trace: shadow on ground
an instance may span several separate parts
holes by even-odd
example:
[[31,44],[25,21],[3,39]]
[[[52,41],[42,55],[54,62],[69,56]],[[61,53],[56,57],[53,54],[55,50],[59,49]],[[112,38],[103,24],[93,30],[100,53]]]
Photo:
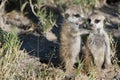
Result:
[[51,31],[57,38],[57,42],[51,41],[50,41],[44,36],[42,34],[34,35],[34,33],[30,34],[22,35],[19,36],[21,41],[23,42],[21,47],[22,51],[24,48],[28,53],[29,55],[37,57],[40,59],[40,62],[48,64],[51,63],[55,66],[59,66],[60,65],[59,50],[59,41],[61,26],[63,19],[63,18],[59,11],[58,11],[53,14],[57,14],[58,16],[57,23],[56,21],[57,26],[53,26],[53,29],[52,27]]
[[21,35],[20,38],[23,43],[22,44],[21,49],[25,49],[28,53],[29,55],[34,56],[39,58],[41,62],[47,63],[51,62],[55,65],[58,65],[56,64],[60,63],[59,56],[59,45],[58,44],[51,41],[48,41],[45,37],[41,36],[37,36],[30,34],[26,35]]

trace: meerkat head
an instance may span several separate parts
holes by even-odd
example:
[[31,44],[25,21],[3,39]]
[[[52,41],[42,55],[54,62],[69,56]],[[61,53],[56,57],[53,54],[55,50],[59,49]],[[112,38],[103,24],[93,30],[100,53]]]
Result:
[[83,24],[85,20],[80,8],[78,7],[80,6],[74,5],[70,6],[66,9],[64,16],[66,20],[77,25],[82,25]]
[[104,15],[96,13],[93,13],[88,19],[89,27],[87,27],[93,30],[97,30],[95,29],[99,30],[97,29],[103,29],[105,24],[105,21],[106,19]]

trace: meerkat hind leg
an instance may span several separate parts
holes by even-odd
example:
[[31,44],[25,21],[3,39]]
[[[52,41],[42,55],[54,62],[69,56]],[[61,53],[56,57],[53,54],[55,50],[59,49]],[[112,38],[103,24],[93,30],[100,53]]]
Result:
[[102,52],[99,56],[96,52],[97,55],[93,54],[94,59],[94,63],[96,67],[97,67],[100,71],[102,67],[104,62],[104,53]]
[[66,68],[66,76],[69,77],[74,77],[76,73],[76,70],[73,66],[74,64],[72,60],[70,59],[69,58],[66,62],[65,66]]

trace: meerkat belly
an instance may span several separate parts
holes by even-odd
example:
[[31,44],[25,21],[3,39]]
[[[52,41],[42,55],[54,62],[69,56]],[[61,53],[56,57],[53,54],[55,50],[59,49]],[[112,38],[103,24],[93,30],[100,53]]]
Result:
[[[105,40],[103,36],[96,36],[92,37],[92,35],[89,40],[90,40],[89,43],[89,47],[92,51],[100,52],[104,52],[106,48],[105,47],[106,43],[105,45]],[[93,49],[94,49],[95,50],[93,50]]]
[[78,56],[78,55],[80,51],[81,38],[80,36],[76,36],[76,38],[75,36],[73,40],[72,38],[72,41],[71,50],[73,54],[71,55],[74,57]]
[[93,44],[95,47],[102,48],[104,45],[105,47],[105,41],[103,37],[100,36],[98,37],[99,36],[95,37],[93,41],[94,41]]

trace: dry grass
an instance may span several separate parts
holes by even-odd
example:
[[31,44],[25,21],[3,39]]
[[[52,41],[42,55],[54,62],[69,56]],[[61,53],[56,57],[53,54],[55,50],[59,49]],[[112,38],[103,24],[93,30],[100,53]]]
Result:
[[[3,40],[4,40],[4,43],[0,49],[0,77],[1,80],[17,80],[15,79],[22,80],[43,80],[41,79],[48,80],[53,80],[53,78],[56,78],[56,80],[61,80],[57,78],[61,78],[63,73],[65,73],[60,70],[61,69],[55,69],[54,67],[50,67],[45,64],[41,64],[37,58],[28,56],[26,52],[22,50],[23,51],[19,50],[20,48],[21,43],[20,42],[17,36],[17,33],[13,31],[12,33],[5,33],[3,32],[1,36],[2,40]],[[2,42],[3,42],[3,41],[0,41]]]

